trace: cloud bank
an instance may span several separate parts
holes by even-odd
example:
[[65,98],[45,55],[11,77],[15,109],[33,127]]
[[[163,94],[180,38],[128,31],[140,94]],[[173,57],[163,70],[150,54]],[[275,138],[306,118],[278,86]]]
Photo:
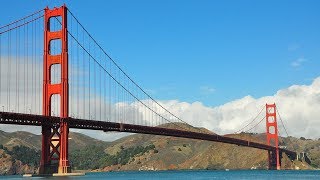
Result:
[[[227,103],[220,106],[212,107],[206,107],[200,102],[189,103],[181,102],[175,100],[163,102],[164,106],[169,108],[169,110],[191,124],[195,126],[205,127],[219,134],[223,134],[232,133],[244,126],[256,116],[266,103],[276,103],[277,107],[287,129],[289,135],[297,137],[320,138],[320,132],[318,128],[320,127],[320,114],[319,110],[320,102],[320,77],[318,77],[309,85],[294,85],[278,91],[274,95],[262,97],[256,99],[249,95],[242,98]],[[265,132],[265,123],[261,124],[260,128],[255,129],[259,132]],[[278,119],[278,123],[280,134],[285,135],[284,129],[282,129],[279,118]],[[261,116],[265,116],[265,111],[263,111]]]
[[[293,85],[287,88],[277,91],[274,95],[258,98],[254,98],[249,95],[235,100],[219,106],[211,107],[206,106],[199,102],[190,103],[177,101],[178,100],[159,101],[163,106],[176,115],[193,126],[204,127],[219,134],[223,134],[232,133],[244,126],[256,116],[266,103],[276,103],[279,111],[288,131],[288,135],[297,137],[318,138],[320,137],[320,133],[319,129],[320,125],[320,114],[319,110],[320,104],[320,77],[318,77],[309,85]],[[71,130],[73,131],[80,132],[95,138],[108,141],[115,140],[128,134],[123,133],[106,133],[97,131],[83,130]],[[0,130],[13,131],[22,130],[40,134],[40,128],[23,126],[4,125],[0,125]],[[258,132],[264,132],[265,124],[262,122],[260,128],[253,129]],[[280,128],[280,134],[285,135],[284,130]],[[265,112],[263,111],[260,117],[264,116]],[[147,116],[141,112],[140,116]],[[146,117],[142,119],[148,119]]]

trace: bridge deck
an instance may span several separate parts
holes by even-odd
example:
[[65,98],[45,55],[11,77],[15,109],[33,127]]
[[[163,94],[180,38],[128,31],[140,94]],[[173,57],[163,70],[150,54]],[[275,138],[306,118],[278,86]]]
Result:
[[[125,124],[112,122],[99,121],[80,119],[68,118],[67,120],[70,128],[85,129],[97,130],[108,131],[114,131],[136,133],[159,135],[179,137],[194,139],[205,140],[225,143],[254,148],[271,151],[275,151],[277,149],[273,146],[271,146],[260,143],[234,138],[219,135],[188,131],[158,127],[145,126],[129,124]],[[52,117],[39,115],[35,115],[16,113],[4,112],[0,112],[0,123],[3,124],[29,125],[33,126],[52,125],[57,124],[62,120],[58,117]],[[294,152],[283,148],[279,148],[280,152],[283,152],[288,155],[290,159],[295,159],[297,154]]]

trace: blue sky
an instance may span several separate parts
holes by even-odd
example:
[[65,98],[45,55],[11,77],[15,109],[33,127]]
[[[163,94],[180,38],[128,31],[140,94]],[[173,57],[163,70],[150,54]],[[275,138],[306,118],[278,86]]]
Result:
[[[281,1],[195,1],[170,0],[162,1],[127,1],[119,0],[93,1],[66,1],[67,6],[78,18],[81,22],[106,50],[130,76],[157,99],[166,100],[175,99],[188,102],[200,101],[209,106],[216,106],[247,95],[251,95],[257,98],[274,94],[278,90],[294,84],[310,84],[312,80],[320,75],[319,69],[320,65],[320,1],[299,1],[295,0]],[[13,20],[31,13],[46,6],[60,6],[64,1],[52,1],[10,0],[2,3],[0,24],[4,25]]]

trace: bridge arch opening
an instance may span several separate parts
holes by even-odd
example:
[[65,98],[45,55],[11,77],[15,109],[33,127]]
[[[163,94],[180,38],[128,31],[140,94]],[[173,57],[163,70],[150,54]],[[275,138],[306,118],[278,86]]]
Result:
[[49,44],[49,54],[52,55],[60,55],[62,51],[62,43],[61,39],[54,39],[50,41]]
[[[275,133],[275,127],[274,126],[270,126],[268,130],[269,133],[274,135]],[[273,140],[273,139],[272,138],[272,140]]]
[[51,102],[51,110],[50,115],[56,117],[60,117],[60,95],[58,94],[53,94],[51,97],[50,104]]
[[61,31],[62,29],[62,16],[52,16],[54,17],[50,17],[49,20],[49,31],[52,32]]
[[275,117],[271,116],[269,116],[267,120],[268,120],[268,123],[274,123],[275,121]]
[[53,84],[57,84],[61,83],[61,64],[54,64],[50,66],[50,78],[51,82],[49,83]]

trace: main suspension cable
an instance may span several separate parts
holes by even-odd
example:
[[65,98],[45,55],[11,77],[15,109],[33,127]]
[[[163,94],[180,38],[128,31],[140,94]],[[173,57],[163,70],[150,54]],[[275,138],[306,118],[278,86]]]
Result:
[[252,120],[253,121],[251,121],[245,126],[237,131],[234,132],[234,134],[236,134],[240,132],[246,128],[257,119],[262,112],[264,108],[263,106],[260,111]]
[[284,124],[280,114],[278,110],[278,108],[277,106],[276,110],[279,116],[279,118],[284,129],[287,136],[289,137],[287,130]]
[[43,9],[40,10],[35,12],[29,15],[17,20],[10,23],[1,27],[0,28],[1,29],[5,28],[9,26],[17,23],[26,19],[30,17],[34,17],[32,16],[35,15],[45,10]]
[[188,124],[188,123],[182,120],[182,119],[175,115],[167,109],[164,107],[147,93],[131,78],[127,75],[124,71],[111,57],[98,43],[91,35],[86,29],[80,22],[73,14],[68,8],[68,11],[77,22],[88,35],[99,48],[113,63],[131,82],[135,85],[149,98],[154,102],[168,113],[180,121],[186,124]]

